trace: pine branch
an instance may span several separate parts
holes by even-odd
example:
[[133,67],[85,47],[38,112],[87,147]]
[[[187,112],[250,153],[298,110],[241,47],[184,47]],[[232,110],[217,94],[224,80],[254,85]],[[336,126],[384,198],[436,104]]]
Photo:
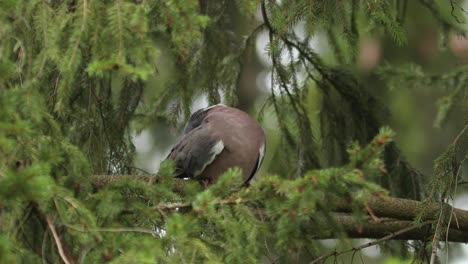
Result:
[[[386,235],[390,232],[394,232],[407,227],[416,219],[423,206],[423,202],[412,200],[386,196],[382,197],[378,197],[374,196],[367,199],[366,204],[378,218],[390,218],[402,222],[399,224],[392,224],[374,221],[365,225],[369,232],[352,232],[351,228],[352,224],[348,224],[348,236],[356,238],[360,237],[377,238]],[[420,221],[432,221],[437,220],[443,205],[448,211],[453,210],[452,213],[457,220],[450,223],[449,241],[459,242],[468,241],[468,211],[454,208],[448,204],[431,202],[424,204],[424,211]],[[149,182],[153,179],[155,179],[155,175],[94,175],[91,179],[92,184],[97,188],[103,188],[111,184],[120,180],[139,180]],[[180,208],[192,208],[192,203],[163,203],[154,206],[154,209],[160,211],[169,211]],[[352,204],[344,199],[337,198],[334,204],[337,205],[330,211],[341,213],[352,213]],[[251,200],[235,198],[217,200],[216,206],[230,205],[242,203],[244,204],[254,202],[256,202]],[[185,180],[174,179],[174,191],[179,192],[183,190]],[[423,239],[424,232],[422,230],[408,235],[412,239]],[[462,232],[465,236],[460,238]],[[407,237],[402,235],[401,239]]]
[[[423,240],[427,235],[427,231],[429,227],[437,221],[435,220],[430,220],[419,223],[415,223],[412,221],[401,221],[393,219],[383,219],[379,222],[371,220],[364,223],[359,223],[351,216],[339,216],[334,220],[342,225],[349,238],[375,238],[376,240],[342,251],[335,251],[331,253],[323,255],[315,259],[310,263],[319,263],[333,256],[338,256],[347,253],[353,252],[355,253],[365,248],[380,244],[383,242],[391,240]],[[450,229],[448,233],[448,241],[465,243],[468,239],[468,232],[461,231]],[[355,228],[360,225],[360,228]]]

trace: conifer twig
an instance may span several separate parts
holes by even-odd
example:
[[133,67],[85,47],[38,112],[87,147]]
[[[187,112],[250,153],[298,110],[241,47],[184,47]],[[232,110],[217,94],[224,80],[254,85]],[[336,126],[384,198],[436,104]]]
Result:
[[[413,221],[417,216],[421,209],[421,201],[386,196],[384,197],[369,197],[366,201],[367,204],[376,217],[388,217],[396,219]],[[117,181],[124,180],[139,180],[147,182],[154,175],[96,175],[91,178],[92,184],[99,189]],[[453,212],[457,217],[457,223],[451,223],[450,227],[454,228],[461,231],[468,232],[468,211],[454,208]],[[434,203],[430,202],[426,206],[422,220],[434,220],[434,216],[441,210],[440,203]],[[337,198],[334,202],[334,205],[333,212],[351,213],[351,204],[346,200]],[[189,203],[164,203],[152,207],[156,210],[171,210],[179,208],[188,208],[193,205]],[[239,201],[237,198],[219,200],[215,203],[219,205],[252,202],[250,200],[243,199]],[[174,178],[174,185],[173,189],[175,192],[182,191],[187,181]]]

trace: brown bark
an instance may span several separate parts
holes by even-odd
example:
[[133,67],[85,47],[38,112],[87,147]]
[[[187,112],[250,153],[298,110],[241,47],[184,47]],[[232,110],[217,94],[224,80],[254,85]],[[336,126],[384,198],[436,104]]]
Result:
[[[451,205],[432,202],[424,203],[419,201],[386,196],[382,197],[372,197],[368,199],[367,203],[377,217],[387,217],[402,220],[414,221],[421,210],[424,210],[420,221],[432,220],[437,219],[442,205],[447,206],[449,210],[445,211],[450,213],[452,208]],[[468,232],[468,211],[455,208],[453,208],[453,218],[449,227]],[[338,212],[351,213],[351,208],[350,204],[344,201],[339,201],[337,204],[336,211]]]
[[[388,218],[382,218],[377,222],[371,219],[363,223],[358,223],[353,216],[346,215],[341,216],[337,216],[336,221],[341,224],[344,230],[349,238],[364,238],[379,239],[385,236],[392,236],[385,240],[417,240],[430,239],[432,233],[430,228],[432,224],[436,222],[435,220],[426,221],[419,224],[412,221],[400,220]],[[448,239],[448,241],[455,242],[459,242],[468,243],[468,232],[463,231],[451,228],[447,234],[447,238],[444,232],[442,240]],[[337,238],[330,236],[331,237],[321,236],[320,239],[333,238]],[[406,232],[397,233],[402,230]],[[403,229],[410,229],[406,231]]]

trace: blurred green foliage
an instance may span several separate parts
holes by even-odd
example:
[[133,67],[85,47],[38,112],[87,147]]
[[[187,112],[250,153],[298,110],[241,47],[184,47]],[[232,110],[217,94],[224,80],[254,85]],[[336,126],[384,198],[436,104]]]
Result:
[[[151,1],[39,0],[27,1],[1,0],[0,7],[0,263],[100,263],[104,262],[123,263],[208,263],[309,262],[327,249],[313,237],[327,234],[344,241],[346,235],[330,213],[334,197],[353,197],[353,214],[359,222],[364,218],[364,200],[375,192],[409,198],[448,201],[456,194],[458,182],[466,179],[460,166],[466,157],[467,71],[468,44],[457,37],[466,33],[464,1],[389,1],[357,0],[347,1],[305,0],[283,1],[208,1],[155,0]],[[256,109],[268,135],[268,151],[262,174],[249,188],[239,189],[239,170],[231,169],[215,184],[203,190],[198,183],[187,181],[180,191],[171,177],[172,164],[164,164],[156,185],[128,178],[100,188],[93,185],[93,175],[136,174],[134,137],[135,131],[150,130],[158,149],[169,146],[168,125],[182,125],[190,114],[196,99],[205,96],[210,104],[222,102],[249,110]],[[414,254],[407,244],[389,243],[382,247],[384,254],[424,260],[424,254]],[[261,54],[256,54],[254,47],[263,41],[267,43]],[[424,243],[411,245],[424,251]],[[384,260],[390,263],[400,263],[397,258]],[[258,56],[267,56],[267,63],[260,61]]]

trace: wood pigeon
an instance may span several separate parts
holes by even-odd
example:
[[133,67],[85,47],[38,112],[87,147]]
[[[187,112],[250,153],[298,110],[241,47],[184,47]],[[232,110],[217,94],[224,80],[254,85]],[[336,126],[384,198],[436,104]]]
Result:
[[244,186],[247,186],[249,182],[261,166],[265,152],[265,135],[263,130],[257,122],[246,113],[238,109],[226,106],[222,104],[219,104],[198,110],[191,115],[184,129],[184,134],[180,141],[174,146],[166,159],[175,161],[175,177],[182,178],[192,178],[204,183],[205,186],[213,183],[228,169],[232,167],[238,167],[242,169]]

